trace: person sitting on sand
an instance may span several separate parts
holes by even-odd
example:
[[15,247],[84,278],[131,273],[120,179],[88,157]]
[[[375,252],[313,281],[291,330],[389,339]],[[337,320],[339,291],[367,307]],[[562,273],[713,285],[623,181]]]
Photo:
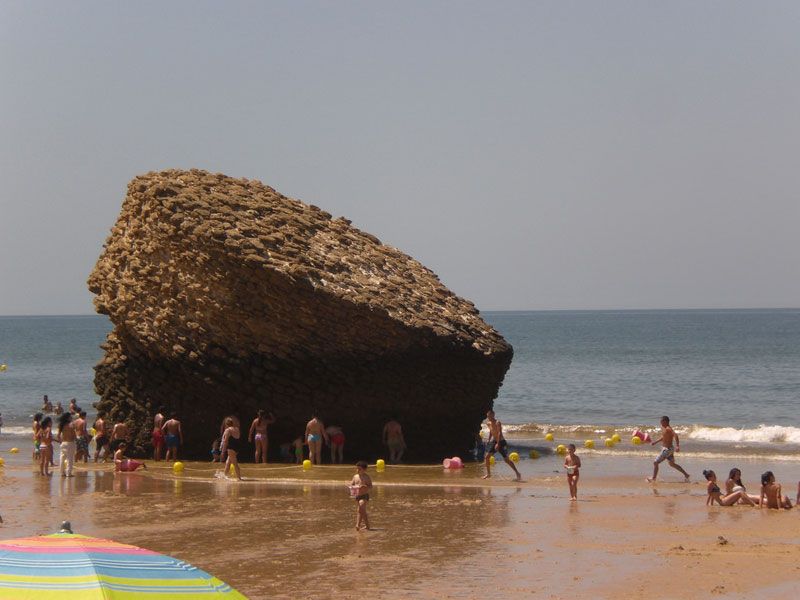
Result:
[[371,478],[366,472],[368,466],[365,461],[359,461],[356,465],[357,472],[350,481],[351,494],[354,496],[357,506],[356,531],[360,531],[362,524],[365,529],[369,531],[370,527],[367,512],[367,504],[369,500],[369,493],[373,486]]
[[405,442],[402,427],[398,421],[393,418],[384,425],[382,436],[383,444],[387,446],[389,451],[389,463],[396,464],[401,462],[403,454],[407,446]]
[[[725,486],[726,490],[726,494],[730,494],[741,491],[751,500],[757,504],[760,504],[760,498],[755,495],[747,494],[746,489],[742,482],[741,477],[742,477],[741,470],[737,468],[732,468],[729,473],[729,477],[726,481]],[[741,503],[746,504],[747,502],[742,498]]]
[[265,410],[258,410],[257,416],[253,421],[249,430],[248,438],[249,442],[255,444],[254,461],[256,464],[261,463],[267,463],[268,447],[268,434],[267,432],[268,426],[276,421],[274,415],[270,412],[268,417]]
[[760,507],[763,508],[777,509],[782,508],[791,510],[792,506],[788,496],[782,494],[782,486],[775,481],[775,477],[772,471],[768,471],[762,474],[761,479],[762,486],[760,496]]
[[567,475],[567,480],[569,488],[571,501],[577,501],[577,489],[579,477],[579,472],[581,465],[581,461],[579,457],[576,453],[576,446],[573,444],[568,444],[568,453],[565,459],[564,465]]
[[491,470],[490,461],[494,454],[499,452],[505,461],[512,469],[515,473],[517,482],[521,480],[521,475],[512,461],[508,458],[507,443],[503,436],[502,425],[500,421],[495,419],[495,414],[493,410],[487,411],[487,418],[490,435],[490,439],[487,445],[486,454],[484,462],[486,470],[486,473],[483,479],[488,479],[491,475]]
[[311,420],[306,424],[305,435],[306,441],[309,448],[309,458],[313,464],[322,464],[322,451],[323,441],[329,443],[328,435],[325,431],[325,425],[316,415],[312,415]]
[[680,451],[680,444],[678,434],[670,427],[670,420],[668,416],[662,416],[660,423],[662,428],[662,434],[660,438],[651,442],[651,446],[662,442],[662,450],[654,462],[654,466],[652,478],[647,478],[648,482],[655,483],[657,478],[660,463],[666,460],[670,466],[683,474],[686,482],[689,482],[690,476],[683,468],[674,461],[674,453]]
[[721,491],[717,483],[717,477],[713,470],[704,470],[703,475],[708,480],[707,489],[707,496],[706,505],[711,506],[715,502],[722,506],[731,506],[740,501],[751,506],[755,506],[755,504],[744,491],[738,491],[722,496]]
[[177,413],[172,412],[169,419],[162,425],[162,431],[165,435],[166,447],[167,449],[165,459],[166,461],[178,459],[178,451],[179,445],[183,445],[183,436],[181,423],[177,418]]
[[239,423],[231,417],[227,417],[224,422],[226,426],[223,435],[220,449],[222,454],[227,456],[225,464],[225,475],[227,479],[232,464],[237,479],[242,480],[241,473],[238,461],[238,455],[241,451],[242,447],[241,433]]
[[326,428],[326,432],[330,440],[330,444],[331,464],[341,464],[343,461],[343,450],[345,441],[345,437],[342,428],[336,425],[331,425]]
[[146,471],[147,467],[144,463],[125,457],[125,452],[127,448],[127,441],[121,440],[118,444],[114,456],[115,472],[133,472],[137,470],[139,466],[143,467]]

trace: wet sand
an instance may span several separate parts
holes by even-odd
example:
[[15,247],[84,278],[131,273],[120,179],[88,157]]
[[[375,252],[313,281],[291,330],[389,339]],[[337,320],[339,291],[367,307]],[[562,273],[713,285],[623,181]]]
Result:
[[[54,531],[63,519],[70,520],[76,533],[105,537],[177,556],[220,577],[251,598],[349,598],[359,596],[406,598],[484,598],[487,594],[502,597],[563,598],[585,593],[601,597],[653,594],[663,597],[796,597],[800,578],[800,511],[761,511],[746,507],[706,508],[704,482],[685,483],[667,467],[663,472],[664,481],[652,487],[643,480],[651,463],[630,457],[585,456],[578,504],[569,501],[559,457],[520,461],[524,482],[515,483],[507,466],[499,464],[491,481],[481,481],[482,470],[475,464],[452,474],[438,466],[388,467],[384,474],[370,470],[376,485],[369,503],[373,532],[354,531],[355,509],[344,485],[355,470],[351,467],[320,466],[307,473],[292,465],[243,466],[244,483],[216,479],[217,466],[188,462],[183,476],[174,476],[167,465],[148,463],[150,471],[115,475],[110,465],[79,467],[75,478],[41,478],[23,453],[10,456],[4,443],[0,450],[7,463],[0,472],[0,513],[6,521],[0,532],[3,539]],[[800,476],[796,465],[778,465],[775,472],[793,501]],[[756,479],[767,464],[738,461],[751,491],[757,491]],[[709,465],[721,475],[732,465],[706,464],[689,458],[681,461],[693,475]]]

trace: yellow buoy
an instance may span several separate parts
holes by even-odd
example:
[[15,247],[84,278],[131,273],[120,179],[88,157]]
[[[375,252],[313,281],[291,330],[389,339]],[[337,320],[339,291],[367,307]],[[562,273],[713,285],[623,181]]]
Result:
[[304,471],[309,471],[312,467],[312,463],[309,459],[305,459],[302,464],[302,467]]
[[556,449],[556,453],[560,455],[562,455],[566,454],[567,450],[566,446],[562,444],[559,444]]
[[14,447],[9,450],[10,453],[15,454],[19,452],[19,449],[16,447]]
[[531,449],[529,453],[529,457],[532,459],[538,459],[540,455],[539,454],[537,450],[533,449]]
[[616,444],[621,442],[621,436],[617,433],[616,433],[611,436],[612,441]]
[[7,365],[5,364],[0,364],[0,372],[5,372],[7,369]]
[[4,460],[1,456],[0,458],[0,466],[1,468],[4,464]]
[[376,470],[379,472],[383,472],[385,469],[385,463],[384,459],[378,459],[376,462]]
[[174,462],[172,467],[173,473],[178,474],[182,473],[184,469],[184,465],[181,461],[177,461],[175,462]]
[[490,465],[494,465],[496,462],[496,460],[494,456],[492,455],[490,455],[489,459],[489,463]]
[[613,447],[615,444],[614,440],[611,438],[606,438],[604,442],[606,447]]
[[96,429],[93,427],[92,427],[88,430],[90,435],[94,437],[97,433]]
[[231,476],[235,476],[236,474],[235,468],[234,464],[231,464],[229,470],[229,472]]
[[516,452],[512,452],[509,454],[509,458],[512,462],[517,463],[520,459],[519,454]]
[[586,440],[584,444],[585,448],[589,449],[593,449],[595,447],[595,443],[594,440],[589,439],[587,440]]
[[632,444],[636,445],[640,445],[642,442],[641,438],[637,436],[633,436],[631,440]]
[[554,435],[551,433],[547,433],[545,436],[545,440],[548,441],[553,441],[554,439]]

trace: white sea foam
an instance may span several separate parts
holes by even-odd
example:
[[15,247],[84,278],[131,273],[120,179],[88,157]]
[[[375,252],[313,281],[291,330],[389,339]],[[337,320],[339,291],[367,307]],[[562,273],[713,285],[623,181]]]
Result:
[[716,442],[772,443],[800,444],[800,428],[796,427],[775,425],[769,425],[761,424],[757,428],[747,429],[740,429],[729,427],[713,427],[698,425],[690,427],[685,434],[688,438],[696,440]]
[[32,431],[31,427],[19,426],[3,426],[1,430],[3,436],[8,435],[17,436],[21,436],[25,435],[29,436],[32,435]]

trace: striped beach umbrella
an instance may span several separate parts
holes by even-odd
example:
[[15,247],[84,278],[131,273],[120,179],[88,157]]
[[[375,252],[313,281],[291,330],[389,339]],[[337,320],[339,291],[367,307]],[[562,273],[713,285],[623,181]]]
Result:
[[88,600],[93,599],[120,600],[213,599],[246,599],[246,597],[215,577],[180,560],[148,550],[107,540],[68,533],[59,533],[50,535],[22,538],[0,542],[0,597],[4,600]]

